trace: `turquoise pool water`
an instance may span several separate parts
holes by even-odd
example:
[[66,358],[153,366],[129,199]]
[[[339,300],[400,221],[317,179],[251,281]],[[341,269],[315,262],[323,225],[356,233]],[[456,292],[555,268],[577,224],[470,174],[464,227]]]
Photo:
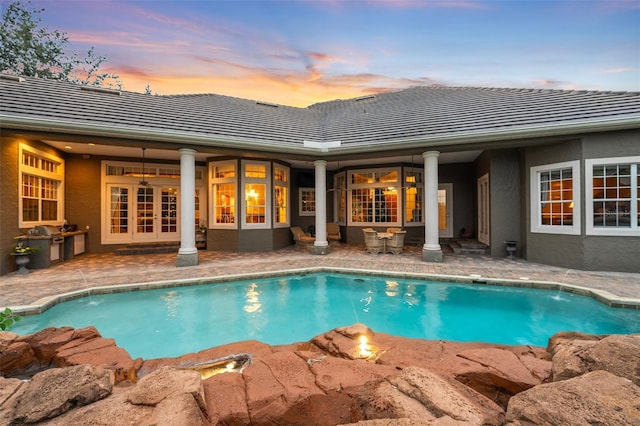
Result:
[[548,337],[559,331],[570,330],[592,333],[640,333],[640,310],[610,308],[590,298],[562,292],[481,285],[470,285],[383,277],[336,274],[310,274],[299,276],[292,276],[187,287],[170,288],[86,297],[57,305],[40,315],[26,317],[11,330],[21,334],[31,333],[49,326],[71,326],[76,328],[94,325],[104,337],[111,337],[134,357],[152,358],[176,356],[231,342],[252,339],[271,344],[285,344],[308,340],[324,331],[358,322],[364,323],[375,331],[408,337],[464,341],[481,341],[506,344],[526,344],[546,346]]

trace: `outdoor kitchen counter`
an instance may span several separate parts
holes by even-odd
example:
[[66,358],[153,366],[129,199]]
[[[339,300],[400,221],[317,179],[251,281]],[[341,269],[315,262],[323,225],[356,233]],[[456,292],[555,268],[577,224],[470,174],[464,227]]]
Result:
[[17,237],[16,240],[21,241],[32,248],[31,260],[28,266],[29,269],[38,269],[47,268],[55,263],[71,259],[77,255],[85,252],[85,243],[87,231],[83,230],[77,230],[79,231],[51,233],[47,234],[41,233],[35,235],[31,233]]

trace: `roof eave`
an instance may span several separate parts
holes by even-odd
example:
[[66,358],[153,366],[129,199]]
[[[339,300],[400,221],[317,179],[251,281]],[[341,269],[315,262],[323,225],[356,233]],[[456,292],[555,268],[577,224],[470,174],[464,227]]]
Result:
[[396,150],[408,150],[420,148],[436,148],[453,147],[457,145],[467,145],[471,143],[496,142],[503,141],[507,142],[519,139],[529,139],[576,135],[609,131],[636,129],[640,128],[640,115],[593,120],[575,121],[528,126],[506,128],[502,129],[461,132],[445,135],[420,136],[379,141],[372,141],[344,144],[339,148],[330,149],[331,154],[350,154],[361,151],[365,148],[368,152]]

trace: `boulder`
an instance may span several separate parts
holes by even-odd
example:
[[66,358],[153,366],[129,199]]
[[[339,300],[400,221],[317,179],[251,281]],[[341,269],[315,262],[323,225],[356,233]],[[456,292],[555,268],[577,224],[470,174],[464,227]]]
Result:
[[52,361],[57,349],[73,340],[84,340],[88,338],[96,337],[100,336],[97,330],[93,327],[88,327],[76,330],[70,327],[64,327],[56,328],[50,327],[29,335],[23,336],[18,340],[26,342],[31,346],[36,356],[43,365],[49,365]]
[[554,348],[552,376],[554,381],[564,380],[584,374],[591,371],[604,370],[621,377],[627,378],[637,385],[640,385],[640,334],[633,335],[610,335],[598,340],[569,340],[557,343]]
[[10,413],[7,417],[11,418],[11,424],[34,423],[51,419],[79,406],[87,405],[104,398],[110,394],[114,383],[113,373],[103,368],[89,365],[84,365],[67,368],[54,368],[39,373],[21,387],[20,391],[6,401],[3,405],[3,412]]
[[[537,385],[548,379],[551,371],[551,364],[547,359],[546,367],[540,366],[533,372],[513,351],[497,348],[481,348],[462,351],[456,355],[471,362],[463,365],[462,363],[455,373],[455,378],[462,383],[491,399],[505,409],[511,396]],[[537,377],[538,373],[544,377]]]
[[220,374],[209,378],[203,381],[203,385],[206,403],[209,412],[211,424],[216,425],[241,425],[250,424],[250,417],[246,399],[244,378],[242,374],[227,373],[229,374]]
[[[278,352],[253,364],[244,371],[243,375],[245,380],[247,405],[250,417],[253,423],[277,424],[279,419],[312,396],[323,396],[324,392],[315,384],[315,377],[310,371],[306,362],[294,353],[288,352]],[[309,423],[314,423],[310,418]]]
[[369,383],[361,394],[356,397],[358,418],[362,420],[391,418],[420,420],[427,424],[445,416],[468,425],[501,425],[504,421],[504,411],[496,404],[487,398],[462,384],[452,378],[434,373],[418,367],[408,367],[398,376],[391,379],[384,379]]
[[140,405],[156,406],[171,396],[184,394],[191,395],[196,402],[198,406],[204,409],[205,403],[204,392],[199,374],[196,371],[177,369],[173,367],[166,366],[155,371],[151,374],[142,378],[138,383],[129,393],[128,400],[131,404]]
[[9,373],[15,374],[29,369],[29,367],[39,363],[38,362],[32,349],[27,342],[15,341],[5,346],[0,346],[0,374],[5,375]]
[[76,365],[89,364],[99,366],[110,369],[114,372],[116,383],[126,380],[134,382],[137,380],[136,373],[142,364],[142,360],[132,360],[129,354],[124,349],[117,347],[114,340],[103,338],[98,335],[81,338],[73,339],[57,349],[53,358],[56,365],[63,367]]
[[629,380],[605,371],[594,371],[575,378],[540,385],[512,397],[509,403],[506,415],[507,424],[512,426],[521,425],[636,425],[640,424],[640,388]]

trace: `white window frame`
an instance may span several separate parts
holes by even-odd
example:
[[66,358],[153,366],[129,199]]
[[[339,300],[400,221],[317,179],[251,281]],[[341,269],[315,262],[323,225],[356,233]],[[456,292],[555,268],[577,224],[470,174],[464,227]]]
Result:
[[[209,163],[209,183],[208,187],[209,191],[208,197],[211,206],[208,210],[208,229],[238,229],[238,225],[240,213],[238,194],[239,176],[240,172],[239,165],[237,160],[227,160],[225,161],[217,161]],[[233,223],[216,223],[215,218],[215,195],[214,186],[218,184],[224,184],[226,183],[231,183],[235,185],[236,198],[236,202],[232,212],[235,219]],[[235,169],[235,176],[231,178],[216,178],[214,173],[216,166],[223,166],[226,165],[233,165]]]
[[[535,166],[530,168],[530,208],[531,212],[530,227],[531,233],[563,234],[564,235],[581,235],[581,200],[580,196],[581,192],[580,165],[580,160],[578,160]],[[545,172],[568,168],[572,168],[572,191],[574,207],[573,210],[573,220],[572,225],[545,225],[541,223],[540,213],[541,213],[540,202],[540,173]]]
[[[348,170],[346,175],[347,193],[347,220],[349,225],[360,226],[374,226],[385,227],[402,226],[403,217],[404,201],[402,186],[403,175],[401,167],[385,167],[381,168],[355,169]],[[353,202],[352,191],[356,189],[374,189],[378,188],[382,189],[391,187],[396,188],[397,194],[397,220],[392,222],[359,222],[352,220]],[[354,173],[384,173],[387,172],[397,172],[398,180],[392,184],[383,182],[375,183],[356,184],[352,183],[352,177]]]
[[[19,228],[29,228],[38,225],[43,225],[60,226],[64,223],[65,201],[65,164],[64,159],[52,154],[47,153],[25,144],[20,143],[18,160],[19,168],[18,191],[18,206]],[[57,205],[56,220],[25,221],[23,217],[23,178],[25,174],[33,176],[39,179],[49,179],[59,182],[57,190]],[[57,170],[53,172],[46,171],[39,167],[33,167],[23,164],[23,153],[26,152],[36,157],[57,163]],[[37,199],[42,200],[42,196],[40,192]],[[39,217],[42,212],[39,206]]]
[[[299,195],[299,216],[315,216],[316,214],[315,188],[311,187],[300,187],[298,191]],[[312,211],[303,208],[304,206],[304,193],[314,193],[314,206]]]
[[[529,178],[530,182],[531,218],[531,233],[549,234],[580,235],[581,230],[580,219],[582,213],[581,210],[580,193],[582,188],[580,178],[580,160],[573,160],[560,163],[546,164],[539,166],[531,167]],[[548,172],[561,169],[567,169],[571,169],[573,184],[572,182],[573,194],[573,221],[571,225],[542,225],[540,218],[540,174],[543,172]]]
[[[405,227],[424,227],[425,225],[424,218],[425,220],[424,191],[424,169],[419,169],[404,167],[402,180],[403,184],[402,192],[404,197],[404,203],[408,203],[408,199],[406,195],[409,188],[409,185],[413,183],[415,188],[423,199],[420,211],[420,221],[408,221],[406,205],[403,204],[402,213]],[[408,182],[409,173],[414,173],[415,176],[419,175],[421,179],[419,182]]]
[[[627,157],[617,157],[593,159],[589,159],[585,160],[585,173],[586,185],[585,183],[586,203],[585,213],[586,219],[586,231],[587,235],[603,236],[640,236],[640,226],[638,226],[637,219],[638,210],[637,205],[640,198],[640,191],[637,186],[637,178],[640,173],[640,156],[631,156]],[[631,209],[630,213],[631,219],[631,226],[627,228],[603,227],[593,227],[593,201],[593,167],[597,165],[618,165],[620,164],[631,164]]]
[[[272,191],[273,207],[274,228],[286,228],[290,227],[291,207],[290,168],[278,163],[274,163],[272,167],[273,171],[273,187]],[[286,198],[285,202],[286,214],[285,222],[276,222],[276,211],[278,208],[275,195],[277,186],[286,188]],[[275,173],[277,168],[283,169],[285,173],[285,181],[277,179]]]
[[[240,176],[241,216],[241,224],[243,229],[271,229],[272,203],[272,168],[270,162],[260,161],[242,160],[240,168],[241,172]],[[245,189],[246,185],[252,183],[265,185],[265,214],[264,223],[250,223],[246,222],[246,217],[247,205]],[[260,165],[265,167],[265,178],[254,178],[246,177],[245,169],[249,165]]]

